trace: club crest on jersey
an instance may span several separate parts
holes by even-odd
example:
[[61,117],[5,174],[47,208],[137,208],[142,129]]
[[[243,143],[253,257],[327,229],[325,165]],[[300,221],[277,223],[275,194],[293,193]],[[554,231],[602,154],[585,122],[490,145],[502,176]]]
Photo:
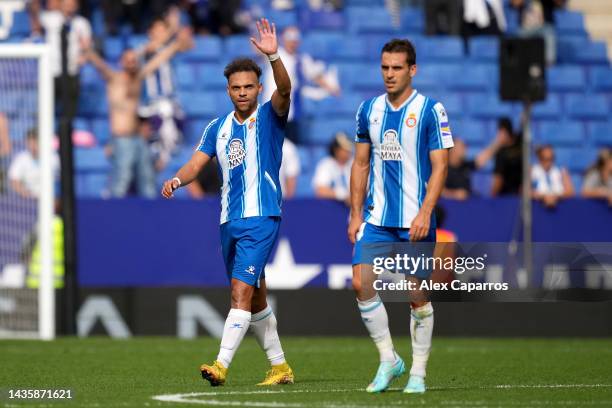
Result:
[[406,122],[405,122],[408,127],[411,128],[415,127],[417,123],[416,115],[414,113],[410,113],[408,118],[406,120]]
[[398,139],[398,135],[396,131],[391,128],[384,133],[383,138],[383,142],[381,146],[381,156],[382,160],[389,161],[402,161],[402,151],[401,146]]
[[229,141],[227,153],[228,165],[230,169],[232,169],[242,164],[246,155],[246,152],[244,148],[242,140],[238,139],[233,139]]
[[255,124],[256,120],[255,118],[251,118],[248,125],[248,129],[252,129]]

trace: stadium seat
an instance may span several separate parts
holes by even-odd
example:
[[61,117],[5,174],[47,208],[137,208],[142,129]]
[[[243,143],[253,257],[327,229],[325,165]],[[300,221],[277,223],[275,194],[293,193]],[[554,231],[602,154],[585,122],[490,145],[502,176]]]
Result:
[[612,124],[611,120],[606,122],[592,122],[587,125],[588,133],[588,138],[591,144],[602,147],[612,147]]
[[484,146],[487,142],[486,133],[483,124],[477,121],[467,120],[452,121],[452,116],[450,124],[453,136],[461,139],[465,142],[467,146]]
[[583,48],[588,47],[589,42],[589,38],[579,35],[565,35],[567,36],[559,35],[557,43],[557,55],[558,63],[576,63],[576,56],[579,50]]
[[574,94],[566,96],[566,111],[570,117],[578,119],[607,119],[609,114],[609,103],[606,97],[602,95]]
[[470,64],[468,65],[455,65],[456,69],[452,71],[450,77],[445,78],[446,86],[449,89],[472,91],[486,91],[492,89],[496,89],[498,82],[498,66],[491,64]]
[[249,39],[249,35],[236,35],[225,38],[225,56],[228,61],[238,57],[247,57],[254,58],[258,56],[258,54],[253,48]]
[[297,26],[298,22],[297,17],[297,13],[294,11],[287,11],[277,10],[272,8],[267,11],[266,16],[270,21],[274,22],[279,32],[280,32],[285,28],[289,26]]
[[556,164],[567,169],[571,172],[582,172],[595,162],[598,152],[596,148],[582,147],[573,148],[567,147],[558,147],[560,148],[555,148]]
[[85,172],[106,171],[110,170],[110,164],[104,153],[104,149],[100,147],[93,147],[91,148],[77,148],[74,150],[75,154],[75,168],[77,172]]
[[300,172],[301,174],[312,172],[315,164],[312,159],[311,148],[307,146],[297,145],[298,154],[300,162]]
[[608,92],[612,91],[612,69],[609,67],[593,67],[590,71],[590,82],[592,86],[594,91],[608,91]]
[[554,91],[581,91],[585,89],[586,85],[586,78],[584,70],[581,66],[572,65],[570,66],[556,66],[548,68],[547,79],[549,90]]
[[343,13],[339,12],[321,11],[314,11],[307,8],[302,8],[299,17],[299,25],[304,31],[319,30],[340,31],[344,29],[346,22]]
[[224,70],[224,64],[205,63],[203,64],[198,64],[195,68],[195,77],[196,79],[192,86],[194,85],[201,89],[205,89],[226,90],[227,82],[223,74]]
[[559,118],[562,114],[562,108],[561,99],[558,94],[553,93],[549,93],[545,101],[534,104],[532,112],[533,117],[535,120],[544,119],[555,119]]
[[552,122],[542,122],[539,127],[536,127],[534,133],[534,143],[539,144],[550,144],[554,146],[579,146],[584,145],[586,141],[583,123],[574,121],[556,121]]
[[307,143],[317,145],[326,145],[331,142],[336,132],[343,131],[350,135],[354,134],[355,124],[355,119],[313,119],[308,127],[308,136]]
[[607,54],[607,46],[605,42],[601,41],[590,41],[586,43],[585,42],[584,46],[577,49],[574,56],[574,61],[580,63],[591,64],[604,65],[608,66],[609,62]]
[[91,123],[91,128],[92,132],[96,138],[99,146],[103,146],[109,142],[111,137],[109,120],[106,118],[101,119],[93,119]]
[[103,91],[105,87],[105,81],[96,69],[92,65],[88,64],[83,66],[81,70],[80,77],[82,89],[87,90],[94,92],[99,91]]
[[195,79],[196,78],[193,65],[188,63],[177,63],[174,70],[175,74],[176,82],[179,88],[183,90],[192,90],[197,83]]
[[345,13],[348,23],[348,31],[353,34],[362,33],[374,33],[391,35],[395,34],[399,31],[393,26],[391,16],[385,7],[358,7],[350,6],[345,8]]
[[503,116],[512,116],[513,109],[511,104],[500,101],[498,94],[488,94],[476,94],[468,96],[467,105],[469,113],[476,117],[480,118],[497,119]]
[[303,102],[304,106],[304,111],[311,116],[320,117],[354,117],[362,101],[364,100],[360,95],[347,92],[339,97],[329,97],[319,101],[315,101],[304,98]]
[[499,57],[499,40],[497,37],[487,36],[478,36],[470,38],[469,47],[470,58],[475,61],[497,62]]
[[12,26],[11,26],[9,35],[12,37],[15,36],[28,36],[31,32],[29,14],[25,11],[20,11],[18,12],[14,12],[12,16],[13,20]]
[[216,61],[222,56],[222,40],[216,36],[204,36],[198,35],[194,41],[194,48],[183,53],[177,55],[177,60],[182,61]]
[[490,197],[491,193],[491,188],[493,176],[492,173],[483,171],[477,171],[472,174],[472,178],[471,182],[473,195],[483,197]]
[[189,118],[194,117],[207,117],[216,116],[218,111],[217,104],[214,94],[207,93],[179,92],[179,100],[185,112]]
[[106,194],[109,178],[109,174],[104,171],[102,172],[96,172],[78,173],[76,176],[76,193],[79,198],[103,198]]
[[463,104],[462,96],[458,93],[445,92],[441,92],[437,92],[425,93],[425,97],[426,96],[435,100],[442,103],[449,116],[449,119],[452,127],[453,123],[460,120],[463,116],[465,112]]
[[415,45],[418,51],[418,59],[422,61],[458,61],[464,57],[464,51],[463,44],[460,38],[454,37],[425,37],[415,41]]
[[200,141],[203,132],[206,126],[207,126],[211,119],[202,119],[198,118],[196,119],[192,119],[186,120],[183,130],[183,144],[186,146],[195,147]]
[[340,47],[346,37],[340,33],[336,32],[316,31],[312,31],[305,34],[300,47],[301,51],[310,55],[314,58],[328,60],[332,58],[336,60],[340,59],[333,55],[342,48],[351,48],[350,46],[344,47]]
[[423,33],[425,28],[425,19],[422,10],[416,7],[403,7],[401,10],[401,28],[402,32],[413,33]]
[[122,37],[109,37],[104,38],[104,58],[108,60],[114,61],[118,61],[124,49],[124,45]]
[[555,24],[557,31],[561,34],[568,34],[581,33],[585,32],[584,19],[582,13],[573,11],[565,10],[560,10],[555,12]]
[[73,129],[76,130],[84,130],[89,131],[91,130],[90,121],[86,118],[82,117],[78,117],[74,119],[73,124]]
[[146,35],[139,35],[141,34],[135,35],[133,34],[128,37],[128,42],[127,40],[128,47],[135,49],[139,48],[148,42],[148,39]]

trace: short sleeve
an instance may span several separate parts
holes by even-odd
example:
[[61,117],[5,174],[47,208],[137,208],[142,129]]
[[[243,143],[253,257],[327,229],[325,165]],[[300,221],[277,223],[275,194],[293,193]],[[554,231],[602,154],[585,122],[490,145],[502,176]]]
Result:
[[216,143],[218,127],[218,119],[213,119],[205,129],[201,138],[201,140],[196,150],[202,152],[206,154],[212,158],[216,155]]
[[366,102],[364,101],[360,105],[356,115],[356,132],[355,143],[371,143],[370,135],[369,134],[368,119],[367,117],[368,113],[366,107]]
[[22,172],[23,155],[19,154],[13,159],[13,160],[10,164],[8,171],[8,179],[11,180],[16,181],[20,180]]
[[429,150],[446,149],[450,148],[454,146],[448,116],[442,104],[438,102],[432,107],[427,126],[427,134]]
[[327,187],[331,188],[333,183],[334,176],[333,171],[328,164],[329,163],[327,158],[324,158],[317,164],[314,175],[312,180],[312,184],[315,189],[319,187]]

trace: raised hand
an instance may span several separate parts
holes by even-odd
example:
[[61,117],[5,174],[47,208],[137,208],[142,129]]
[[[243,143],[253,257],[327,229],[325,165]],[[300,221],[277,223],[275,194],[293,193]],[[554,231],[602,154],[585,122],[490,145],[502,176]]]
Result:
[[252,37],[250,39],[254,46],[261,52],[267,55],[275,54],[278,50],[278,44],[276,32],[276,28],[274,23],[270,24],[269,20],[263,18],[255,23],[257,27],[259,35],[259,42],[256,38]]

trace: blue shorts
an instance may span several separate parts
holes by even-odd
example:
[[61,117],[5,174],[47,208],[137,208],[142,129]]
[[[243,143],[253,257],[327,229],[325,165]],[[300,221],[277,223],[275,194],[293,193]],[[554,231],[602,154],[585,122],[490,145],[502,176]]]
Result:
[[261,279],[265,278],[264,269],[278,236],[280,224],[280,217],[273,217],[263,216],[261,217],[251,217],[228,221],[220,226],[221,244],[227,274],[230,281],[234,278],[253,286],[258,287]]
[[[352,264],[371,264],[372,257],[392,257],[401,252],[402,247],[395,251],[392,245],[384,245],[387,243],[391,244],[396,243],[410,243],[410,233],[408,228],[402,228],[384,227],[378,226],[364,222],[361,227],[357,235],[357,239],[354,247]],[[424,253],[425,256],[433,256],[433,251],[436,240],[436,228],[431,228],[427,236],[416,243],[418,254]],[[432,272],[432,269],[421,269],[414,274],[421,279],[428,279]],[[434,243],[434,245],[420,244],[418,243]]]

